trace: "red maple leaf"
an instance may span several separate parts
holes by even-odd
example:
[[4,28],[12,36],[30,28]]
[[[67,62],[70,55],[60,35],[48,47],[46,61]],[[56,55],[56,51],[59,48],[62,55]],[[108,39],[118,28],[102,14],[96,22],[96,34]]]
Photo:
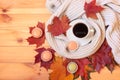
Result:
[[[64,65],[67,66],[69,62],[73,62],[77,63],[78,67],[78,69],[76,73],[75,72],[75,76],[79,75],[83,78],[85,79],[83,80],[88,80],[89,79],[88,75],[89,77],[87,70],[86,71],[86,66],[90,65],[91,63],[88,58],[84,58],[82,59],[67,59],[64,61]],[[69,74],[67,71],[67,76]]]
[[[49,69],[51,64],[52,64],[54,59],[54,55],[55,51],[54,50],[49,48],[47,49],[43,48],[39,48],[39,49],[34,50],[39,53],[35,56],[35,62],[34,63],[42,62],[41,63],[41,67],[46,67],[44,68]],[[42,61],[41,57],[41,53],[44,51],[50,51],[52,54],[52,59],[50,61],[46,62]]]
[[29,45],[37,44],[36,45],[36,47],[38,47],[42,45],[45,41],[45,34],[44,36],[45,24],[44,23],[38,22],[37,26],[33,27],[31,27],[30,26],[29,31],[32,35],[32,30],[37,27],[38,28],[39,28],[43,31],[43,35],[41,37],[37,38],[36,38],[32,36],[27,38],[28,43],[29,41]]
[[115,63],[113,57],[112,52],[111,54],[111,49],[107,43],[106,39],[103,44],[99,50],[93,55],[92,56],[91,58],[93,66],[96,71],[100,72],[100,71],[103,67],[107,66],[110,71],[112,71],[114,68]]
[[64,16],[61,17],[61,19],[57,17],[54,17],[53,22],[53,23],[48,25],[48,32],[50,32],[53,36],[57,36],[66,32],[69,28],[69,21],[68,17],[64,15]]
[[85,13],[86,11],[86,16],[89,17],[96,19],[97,19],[96,13],[101,12],[104,8],[100,6],[96,5],[96,0],[93,0],[93,1],[89,3],[85,3],[84,7]]

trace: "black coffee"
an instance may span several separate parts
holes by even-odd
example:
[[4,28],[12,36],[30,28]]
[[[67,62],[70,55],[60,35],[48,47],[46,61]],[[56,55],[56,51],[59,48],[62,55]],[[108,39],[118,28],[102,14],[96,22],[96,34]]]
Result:
[[73,32],[75,36],[81,38],[85,37],[88,33],[88,29],[86,25],[82,23],[79,23],[75,25],[73,29]]

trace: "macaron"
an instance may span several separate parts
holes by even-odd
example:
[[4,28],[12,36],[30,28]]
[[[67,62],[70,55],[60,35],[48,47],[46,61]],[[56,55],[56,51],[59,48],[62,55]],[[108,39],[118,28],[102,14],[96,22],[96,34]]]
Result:
[[67,70],[69,73],[73,73],[77,72],[78,68],[78,66],[76,62],[69,62],[67,66]]
[[49,51],[43,51],[41,54],[41,60],[45,62],[47,62],[51,60],[52,58],[53,57],[51,52]]
[[32,31],[32,36],[36,38],[40,38],[43,34],[43,33],[42,29],[36,27],[36,29],[35,27]]
[[68,41],[67,48],[69,51],[74,51],[78,49],[79,47],[79,46],[78,42],[74,41],[70,41],[69,43]]

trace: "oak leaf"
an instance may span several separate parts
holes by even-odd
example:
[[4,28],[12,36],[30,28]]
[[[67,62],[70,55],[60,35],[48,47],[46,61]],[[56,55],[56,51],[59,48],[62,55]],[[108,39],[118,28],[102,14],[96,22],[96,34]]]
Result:
[[61,19],[58,17],[54,17],[53,22],[53,23],[48,25],[48,32],[50,32],[53,36],[57,36],[65,33],[69,28],[69,21],[68,17],[64,15],[64,16],[61,17]]

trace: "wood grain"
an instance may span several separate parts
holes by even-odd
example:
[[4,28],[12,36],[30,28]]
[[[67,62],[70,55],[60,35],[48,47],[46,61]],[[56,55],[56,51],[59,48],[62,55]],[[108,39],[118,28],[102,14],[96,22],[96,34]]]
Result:
[[35,54],[35,52],[33,52],[35,48],[35,45],[31,46],[29,46],[27,41],[25,40],[30,36],[29,31],[29,27],[35,26],[38,22],[38,21],[45,22],[47,21],[50,15],[50,14],[46,8],[45,7],[45,0],[12,0],[0,0],[0,58],[0,62],[14,62],[31,63],[29,62],[33,63]]
[[38,53],[35,52],[33,47],[25,47],[23,46],[22,48],[22,46],[18,48],[19,47],[13,46],[9,46],[11,47],[0,47],[0,51],[1,49],[0,54],[0,62],[14,63],[16,62],[19,63],[34,63],[34,56]]
[[[35,47],[35,45],[31,46],[29,46],[27,41],[26,40],[27,37],[30,36],[29,31],[29,27],[34,26],[36,25],[38,21],[46,22],[49,18],[51,14],[49,12],[46,8],[45,5],[46,0],[0,0],[0,80],[48,80],[48,74],[41,74],[41,76],[36,73],[33,67],[30,66],[32,65],[33,66],[34,61],[34,57],[37,53],[34,51]],[[120,68],[116,67],[115,71],[111,74],[106,68],[103,69],[100,74],[98,73],[92,73],[91,75],[92,79],[89,80],[120,80],[120,76],[119,78],[120,72]],[[42,46],[49,47],[48,43],[47,42]],[[43,73],[46,73],[44,69]],[[27,65],[28,64],[29,64],[31,65]],[[79,80],[81,80],[80,78]]]
[[[45,74],[46,73],[45,70],[43,75],[42,72],[39,76],[35,69],[39,69],[39,65],[37,68],[32,67],[34,62],[34,57],[37,53],[34,51],[35,47],[35,45],[31,46],[29,46],[26,40],[27,37],[30,36],[29,31],[29,27],[36,25],[38,21],[42,21],[43,22],[47,21],[50,15],[48,11],[45,7],[45,0],[0,0],[0,80],[39,80],[48,80],[48,74]],[[31,65],[26,65],[29,64]]]

